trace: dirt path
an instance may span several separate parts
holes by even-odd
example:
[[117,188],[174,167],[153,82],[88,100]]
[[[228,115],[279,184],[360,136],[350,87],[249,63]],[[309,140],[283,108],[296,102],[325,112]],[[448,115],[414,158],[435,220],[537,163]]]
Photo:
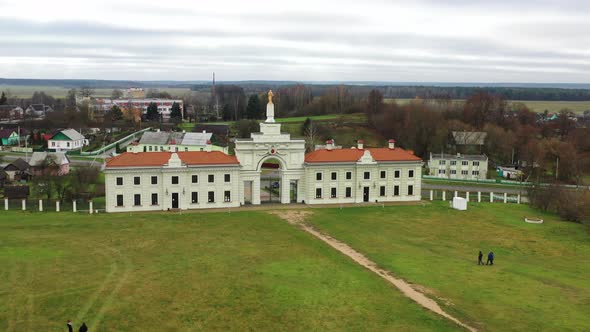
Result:
[[357,263],[386,280],[400,290],[403,294],[427,309],[432,311],[452,321],[470,331],[477,331],[476,329],[460,321],[446,312],[432,299],[414,288],[410,284],[403,280],[395,277],[388,271],[378,267],[377,264],[366,257],[346,244],[320,232],[311,226],[305,223],[305,219],[313,212],[310,211],[284,210],[282,211],[274,211],[269,213],[276,215],[294,225],[314,236],[350,258]]

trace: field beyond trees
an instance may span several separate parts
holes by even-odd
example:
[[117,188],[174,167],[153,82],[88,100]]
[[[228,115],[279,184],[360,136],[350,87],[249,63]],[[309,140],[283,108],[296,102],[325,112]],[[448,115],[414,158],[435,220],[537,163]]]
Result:
[[[0,329],[4,331],[28,330],[53,331],[62,329],[67,319],[73,319],[77,327],[84,320],[92,331],[114,330],[129,331],[162,330],[338,330],[459,331],[459,327],[421,308],[385,282],[326,245],[277,217],[264,212],[247,210],[237,212],[195,213],[97,214],[2,212],[0,230]],[[538,213],[524,205],[472,204],[467,212],[451,211],[444,202],[419,206],[366,207],[338,209],[309,209],[313,213],[308,221],[322,231],[346,243],[437,300],[446,311],[481,330],[498,331],[578,331],[590,329],[589,305],[590,243],[587,226],[559,221],[552,215]],[[496,253],[496,265],[481,267],[475,264],[479,249]],[[546,220],[542,225],[524,224],[523,216],[540,216]]]

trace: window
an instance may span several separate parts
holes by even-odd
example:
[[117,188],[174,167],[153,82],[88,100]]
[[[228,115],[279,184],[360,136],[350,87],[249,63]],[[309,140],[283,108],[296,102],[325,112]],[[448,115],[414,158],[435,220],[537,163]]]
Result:
[[188,147],[185,147],[184,150],[186,152],[188,152]]
[[148,150],[150,151],[148,152],[152,152],[152,146],[149,146]]
[[209,183],[213,183],[215,182],[215,178],[213,174],[209,174],[208,177],[208,181]]
[[446,160],[440,160],[439,163],[441,165],[446,165]]
[[322,174],[321,172],[317,172],[316,175],[316,179],[317,181],[321,181],[322,179]]
[[399,196],[399,185],[395,185],[394,188],[394,196]]
[[322,189],[320,188],[316,188],[316,199],[321,199],[322,197]]
[[226,182],[226,183],[231,181],[231,177],[230,174],[224,174],[224,182]]
[[192,192],[191,195],[191,203],[195,204],[198,203],[198,192]]
[[136,185],[140,185],[140,177],[136,177],[138,176],[134,177],[134,184]]
[[381,172],[380,170],[380,177],[381,179],[385,179],[386,177],[386,171],[382,170]]
[[385,191],[385,186],[380,186],[380,196],[385,196],[385,193],[386,189]]
[[171,179],[171,183],[174,184],[178,184],[179,182],[179,177],[177,176],[172,176]]
[[346,198],[350,198],[351,196],[351,187],[346,187],[345,192],[345,196]]
[[348,180],[352,179],[352,172],[346,172],[346,179]]
[[408,175],[409,178],[413,178],[414,176],[414,170],[409,170]]
[[55,147],[55,142],[52,142],[52,147]]
[[468,175],[468,171],[466,170],[462,170],[461,173],[463,175]]
[[208,194],[208,202],[210,203],[214,203],[215,201],[215,196],[213,191],[209,191]]
[[450,161],[450,165],[452,166],[456,165],[456,161],[454,160],[452,161]]
[[454,175],[455,173],[456,175],[456,170],[450,170],[450,173]]
[[472,175],[479,175],[479,171],[472,171]]
[[408,188],[408,195],[413,195],[413,185],[409,185]]
[[120,207],[123,206],[123,195],[117,195],[116,198],[116,206]]
[[439,169],[438,172],[440,174],[445,174],[446,172],[446,170],[443,170]]
[[134,205],[136,206],[140,206],[141,204],[141,195],[139,194],[135,194],[134,197]]
[[122,186],[123,184],[123,179],[122,177],[118,177],[117,176],[116,181],[117,186]]
[[160,152],[163,152],[163,146],[160,146]]
[[468,161],[462,161],[462,165],[465,166],[469,165],[468,164]]
[[337,172],[332,172],[331,175],[331,180],[337,180]]
[[474,161],[473,164],[473,166],[479,166],[479,161]]
[[337,188],[331,188],[331,198],[336,198],[337,196]]
[[70,147],[70,142],[67,142],[67,147]]
[[364,178],[365,180],[369,180],[370,178],[370,172],[364,172]]
[[192,183],[198,183],[198,175],[192,175],[191,179],[192,181]]
[[152,176],[151,179],[151,183],[152,185],[156,185],[158,182],[158,177],[156,176]]
[[152,193],[151,198],[151,204],[154,205],[158,205],[158,194],[156,193]]
[[224,191],[224,202],[231,202],[231,192],[229,191]]

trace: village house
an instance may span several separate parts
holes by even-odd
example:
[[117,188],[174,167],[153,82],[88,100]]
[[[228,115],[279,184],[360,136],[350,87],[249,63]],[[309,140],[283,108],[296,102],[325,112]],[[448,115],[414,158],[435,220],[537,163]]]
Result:
[[18,145],[20,140],[20,136],[17,130],[11,129],[0,129],[0,145],[3,146],[9,146]]
[[[212,133],[200,132],[164,132],[158,130],[154,132],[144,132],[139,142],[134,142],[127,147],[127,152],[162,152],[166,151],[177,152],[200,151],[205,151],[208,144],[211,144]],[[212,151],[218,151],[227,152],[227,148],[212,145]]]
[[10,163],[4,167],[4,171],[8,174],[8,179],[11,181],[15,181],[26,180],[29,178],[30,174],[29,170],[30,166],[24,159],[18,158]]
[[[416,201],[421,199],[421,176],[422,160],[409,151],[395,146],[395,142],[391,139],[386,147],[376,148],[366,148],[361,140],[352,148],[335,149],[333,140],[318,150],[305,154],[305,141],[301,139],[291,139],[290,134],[281,132],[281,125],[274,120],[274,106],[270,92],[266,121],[260,124],[260,132],[254,133],[248,139],[236,139],[235,156],[214,150],[209,142],[204,151],[126,152],[105,162],[106,212],[120,212],[158,210],[238,207],[245,204],[256,205],[271,201],[270,197],[277,194],[279,203],[333,204],[346,203]],[[268,173],[277,178],[269,185],[264,185]]]
[[30,170],[31,174],[36,175],[49,175],[58,176],[67,175],[70,170],[70,161],[64,152],[59,152],[51,153],[49,152],[33,152],[30,161],[29,159]]
[[53,110],[50,106],[42,104],[32,104],[25,110],[25,114],[32,117],[37,118],[45,118],[48,112],[53,112]]
[[48,141],[48,149],[58,152],[63,151],[67,151],[78,150],[87,145],[88,145],[88,140],[82,135],[77,131],[73,129],[67,129],[59,131],[51,137]]
[[428,162],[429,175],[442,178],[468,180],[486,179],[488,170],[488,157],[485,155],[469,155],[458,153],[456,155],[450,154],[436,154],[430,153],[430,158]]

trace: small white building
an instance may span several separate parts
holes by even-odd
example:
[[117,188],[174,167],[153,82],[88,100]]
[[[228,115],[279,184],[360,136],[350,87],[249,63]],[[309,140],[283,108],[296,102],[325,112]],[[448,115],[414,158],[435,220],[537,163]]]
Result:
[[[212,133],[200,132],[165,132],[157,130],[152,132],[150,131],[144,133],[138,142],[134,142],[127,146],[127,152],[177,152],[200,151],[205,151],[211,143]],[[212,151],[221,151],[227,153],[227,147],[212,145]]]
[[468,155],[457,153],[456,155],[446,154],[435,154],[431,153],[430,158],[428,162],[429,174],[436,177],[452,179],[471,180],[486,179],[488,170],[488,157],[485,155]]
[[88,145],[88,140],[82,135],[77,131],[73,129],[66,129],[60,131],[51,137],[48,141],[48,149],[58,152],[63,151],[67,151],[78,150],[87,145]]

